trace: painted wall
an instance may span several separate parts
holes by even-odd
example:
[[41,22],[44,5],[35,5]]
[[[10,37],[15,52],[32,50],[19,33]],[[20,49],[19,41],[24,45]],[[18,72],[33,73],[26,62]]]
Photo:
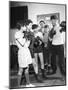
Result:
[[23,2],[19,2],[14,4],[15,8],[17,6],[28,6],[28,17],[33,20],[34,23],[37,23],[37,15],[44,14],[56,13],[60,13],[60,21],[65,20],[65,5],[49,4],[45,4],[37,3],[27,3]]
[[60,13],[60,22],[64,20],[65,20],[65,6],[63,5],[59,5],[45,4],[32,4],[28,6],[28,11],[29,11],[28,15],[30,19],[32,19],[34,23],[37,23],[37,15],[44,14],[56,13]]
[[[28,18],[30,19],[35,23],[37,23],[37,15],[44,14],[56,13],[60,13],[60,22],[64,20],[65,20],[65,5],[59,5],[45,4],[32,3],[28,3],[20,2],[22,3],[18,3],[13,6],[28,6]],[[17,30],[10,30],[9,34],[10,32],[10,42],[13,41],[11,42],[16,41],[14,39],[14,35],[16,31]]]
[[15,29],[10,29],[9,32],[9,44],[15,44],[15,34],[17,30]]

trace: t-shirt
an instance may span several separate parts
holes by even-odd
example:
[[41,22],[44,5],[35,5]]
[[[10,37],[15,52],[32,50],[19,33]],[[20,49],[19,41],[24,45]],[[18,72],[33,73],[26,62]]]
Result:
[[62,32],[60,32],[61,27],[59,26],[57,26],[54,28],[56,32],[57,33],[53,36],[52,45],[60,45],[65,43],[65,32],[60,33]]

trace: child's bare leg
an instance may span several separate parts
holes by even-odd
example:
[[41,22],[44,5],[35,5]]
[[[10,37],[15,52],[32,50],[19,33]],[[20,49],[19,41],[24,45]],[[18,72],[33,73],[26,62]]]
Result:
[[41,64],[41,68],[42,74],[42,78],[45,79],[47,78],[45,74],[44,65],[43,57],[43,53],[39,53],[39,56]]
[[34,54],[35,58],[34,66],[35,68],[35,75],[36,79],[38,82],[42,82],[42,81],[39,75],[38,70],[38,56],[37,55],[39,54],[36,53]]
[[43,53],[39,53],[39,56],[41,65],[41,69],[44,69],[44,64],[43,57]]
[[29,75],[29,69],[28,66],[25,70],[25,76],[27,84],[30,84]]
[[18,86],[20,86],[22,76],[23,68],[19,68],[18,75]]
[[34,54],[35,58],[33,61],[33,63],[34,69],[36,74],[38,74],[38,60],[37,53]]

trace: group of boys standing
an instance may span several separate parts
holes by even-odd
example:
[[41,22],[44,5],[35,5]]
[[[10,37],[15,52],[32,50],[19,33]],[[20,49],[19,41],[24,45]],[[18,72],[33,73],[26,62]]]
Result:
[[[15,34],[15,37],[16,43],[19,49],[18,52],[18,61],[19,65],[18,78],[18,86],[20,86],[22,75],[23,71],[25,72],[26,86],[27,87],[34,87],[34,85],[30,84],[29,75],[29,64],[32,64],[34,68],[35,74],[34,74],[36,78],[37,82],[38,82],[42,83],[44,79],[45,80],[47,79],[46,74],[46,72],[44,68],[46,68],[43,66],[47,65],[50,66],[50,64],[51,64],[52,70],[51,74],[57,73],[56,72],[57,68],[56,63],[56,56],[57,54],[59,58],[58,62],[59,60],[59,65],[61,73],[64,75],[65,75],[65,69],[64,54],[64,44],[65,32],[60,29],[62,29],[59,24],[59,21],[56,16],[51,16],[51,20],[53,28],[50,30],[49,26],[45,24],[45,22],[44,21],[40,21],[40,26],[36,25],[38,24],[32,24],[34,23],[30,20],[29,19],[24,22],[20,23],[17,23],[17,26],[18,30]],[[42,79],[41,77],[40,79],[39,71],[38,58],[38,56],[41,64]],[[51,57],[51,63],[50,62],[49,57],[50,53],[52,54]]]

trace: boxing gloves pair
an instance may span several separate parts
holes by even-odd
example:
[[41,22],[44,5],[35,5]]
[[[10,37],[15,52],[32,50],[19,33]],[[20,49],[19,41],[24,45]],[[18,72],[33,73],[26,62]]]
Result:
[[40,41],[42,45],[42,40],[38,37],[36,37],[34,43],[34,47],[36,48],[40,45]]

